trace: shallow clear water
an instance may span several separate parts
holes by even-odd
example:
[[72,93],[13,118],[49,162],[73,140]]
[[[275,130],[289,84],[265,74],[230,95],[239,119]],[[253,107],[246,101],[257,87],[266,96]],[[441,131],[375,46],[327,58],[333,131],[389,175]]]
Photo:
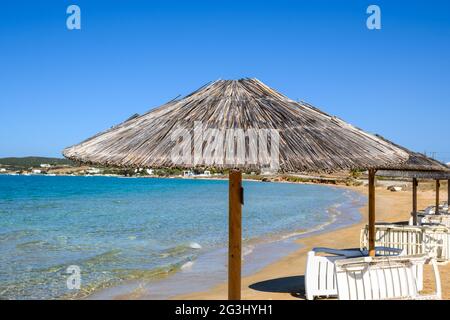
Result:
[[[130,179],[107,177],[74,177],[10,176],[2,175],[0,179],[0,299],[30,299],[82,297],[100,289],[133,280],[151,279],[175,271],[201,254],[225,246],[227,242],[227,181],[174,179]],[[316,185],[282,184],[253,182],[244,182],[245,194],[245,204],[243,212],[243,238],[248,241],[281,233],[312,229],[332,221],[332,212],[326,209],[343,201],[346,190]],[[66,268],[71,265],[79,265],[82,275],[82,290],[68,290],[66,284],[67,277]]]

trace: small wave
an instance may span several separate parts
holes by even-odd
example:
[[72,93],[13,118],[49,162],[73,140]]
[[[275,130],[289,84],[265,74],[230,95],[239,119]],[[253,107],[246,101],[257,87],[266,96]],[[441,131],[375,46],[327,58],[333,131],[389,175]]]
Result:
[[113,270],[114,276],[122,281],[133,280],[140,280],[145,281],[152,280],[157,278],[164,277],[177,271],[181,268],[180,263],[171,264],[154,268],[148,269],[117,269]]
[[17,230],[8,232],[2,233],[0,233],[0,242],[7,241],[12,241],[20,239],[26,237],[32,236],[36,234],[37,234],[37,232],[32,230]]
[[85,265],[90,265],[88,266],[104,263],[113,262],[117,261],[117,260],[121,253],[121,250],[117,249],[113,249],[94,256],[88,258],[80,261],[81,263]]
[[189,242],[189,247],[193,249],[202,249],[202,247],[199,243],[195,242],[191,242],[190,244]]
[[189,261],[185,263],[179,268],[182,270],[187,270],[191,269],[195,262],[193,261]]
[[146,269],[117,268],[112,270],[105,275],[105,277],[101,277],[97,276],[93,282],[86,283],[76,292],[65,294],[57,298],[64,299],[83,299],[87,298],[93,294],[107,288],[119,285],[129,281],[138,281],[142,284],[146,282],[164,278],[172,274],[177,272],[190,262],[191,262],[191,267],[195,262],[185,260],[180,262],[166,265],[154,268]]
[[281,240],[285,240],[290,238],[299,236],[307,234],[324,230],[327,227],[332,224],[336,221],[336,216],[334,216],[329,220],[312,228],[308,229],[304,229],[281,236]]
[[327,227],[331,225],[337,221],[338,215],[339,217],[342,213],[339,209],[342,205],[342,203],[338,203],[331,206],[326,210],[328,213],[330,218],[326,221],[318,225],[308,229],[305,229],[289,233],[282,236],[281,235],[281,240],[285,240],[294,237],[300,236],[311,233],[325,230]]
[[184,253],[190,248],[184,245],[177,245],[179,246],[172,247],[162,251],[160,254],[161,259],[162,258],[166,258],[176,256]]
[[58,246],[42,240],[37,240],[33,241],[30,241],[18,244],[16,247],[18,249],[41,249],[54,250],[58,248]]
[[203,248],[202,247],[199,243],[195,242],[191,242],[187,244],[182,244],[172,247],[166,249],[161,252],[160,255],[162,258],[166,258],[175,256],[183,254],[192,249],[198,250]]
[[242,251],[242,254],[244,257],[250,254],[254,251],[255,246],[253,245],[248,245],[244,247]]

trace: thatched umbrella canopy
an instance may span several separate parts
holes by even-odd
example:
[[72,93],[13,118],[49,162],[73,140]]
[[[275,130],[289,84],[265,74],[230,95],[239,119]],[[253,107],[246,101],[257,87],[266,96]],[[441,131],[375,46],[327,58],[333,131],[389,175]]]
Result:
[[[165,167],[209,167],[234,169],[230,172],[229,188],[229,299],[240,299],[241,255],[241,207],[243,200],[240,170],[252,170],[268,166],[282,172],[327,172],[352,169],[369,169],[369,199],[369,236],[370,252],[374,255],[374,224],[375,218],[374,195],[374,176],[377,168],[401,168],[411,155],[407,151],[377,136],[365,132],[306,103],[299,103],[288,98],[255,79],[228,80],[218,80],[181,99],[172,101],[140,116],[135,116],[124,122],[63,151],[64,156],[72,160],[86,163],[126,167],[158,168]],[[412,164],[408,169],[427,170],[424,166]]]
[[[246,158],[236,158],[231,162],[217,160],[213,163],[174,161],[172,153],[176,143],[172,138],[174,131],[181,128],[193,132],[196,121],[204,126],[220,130],[237,129],[276,129],[279,133],[279,171],[286,172],[309,171],[330,171],[387,167],[404,162],[409,157],[406,152],[379,137],[367,133],[333,116],[326,114],[306,103],[299,103],[288,98],[255,79],[229,80],[216,81],[179,100],[169,102],[140,116],[136,116],[63,151],[64,156],[75,161],[105,165],[128,167],[190,167],[211,165],[217,168],[226,168],[257,169],[260,164],[251,162]],[[256,145],[245,141],[245,155],[257,153]],[[203,139],[206,144],[213,139],[214,130],[204,131]]]

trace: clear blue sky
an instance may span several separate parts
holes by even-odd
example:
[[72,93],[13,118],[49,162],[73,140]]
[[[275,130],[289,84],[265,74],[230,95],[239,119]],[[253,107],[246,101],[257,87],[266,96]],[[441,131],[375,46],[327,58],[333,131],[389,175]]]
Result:
[[[398,143],[417,151],[437,151],[441,160],[450,161],[450,1],[336,1],[166,1],[62,1],[19,1],[0,2],[0,156],[61,156],[62,149],[124,120],[134,113],[141,113],[181,94],[187,94],[210,80],[255,77],[290,97],[306,101],[370,132],[381,134]],[[382,30],[372,32],[366,28],[366,7],[371,4],[379,4],[382,14]],[[66,7],[75,3],[81,7],[81,30],[69,31],[66,27]]]

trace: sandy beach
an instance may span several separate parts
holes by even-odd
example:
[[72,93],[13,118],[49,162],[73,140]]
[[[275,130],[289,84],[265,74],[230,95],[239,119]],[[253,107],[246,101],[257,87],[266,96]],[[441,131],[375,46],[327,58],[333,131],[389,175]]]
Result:
[[[314,247],[321,247],[344,248],[359,247],[360,230],[367,222],[367,207],[362,207],[360,211],[363,218],[360,223],[334,231],[296,240],[300,247],[297,251],[265,267],[252,275],[242,278],[242,299],[263,299],[267,300],[290,299],[304,299],[304,276],[307,252]],[[377,217],[377,222],[389,222],[404,221],[409,218],[411,209],[411,191],[393,192],[389,191],[384,187],[377,187],[376,207]],[[174,299],[227,299],[227,284],[223,283],[203,292],[198,292],[174,297]],[[439,265],[442,287],[443,299],[450,299],[450,278],[447,274],[450,270],[450,264]],[[434,203],[435,195],[433,191],[418,191],[418,208],[423,208]],[[434,289],[434,280],[430,268],[425,268],[424,281],[425,291],[430,291]],[[366,194],[367,187],[348,187],[352,190]],[[441,191],[441,199],[447,199],[447,193]]]

